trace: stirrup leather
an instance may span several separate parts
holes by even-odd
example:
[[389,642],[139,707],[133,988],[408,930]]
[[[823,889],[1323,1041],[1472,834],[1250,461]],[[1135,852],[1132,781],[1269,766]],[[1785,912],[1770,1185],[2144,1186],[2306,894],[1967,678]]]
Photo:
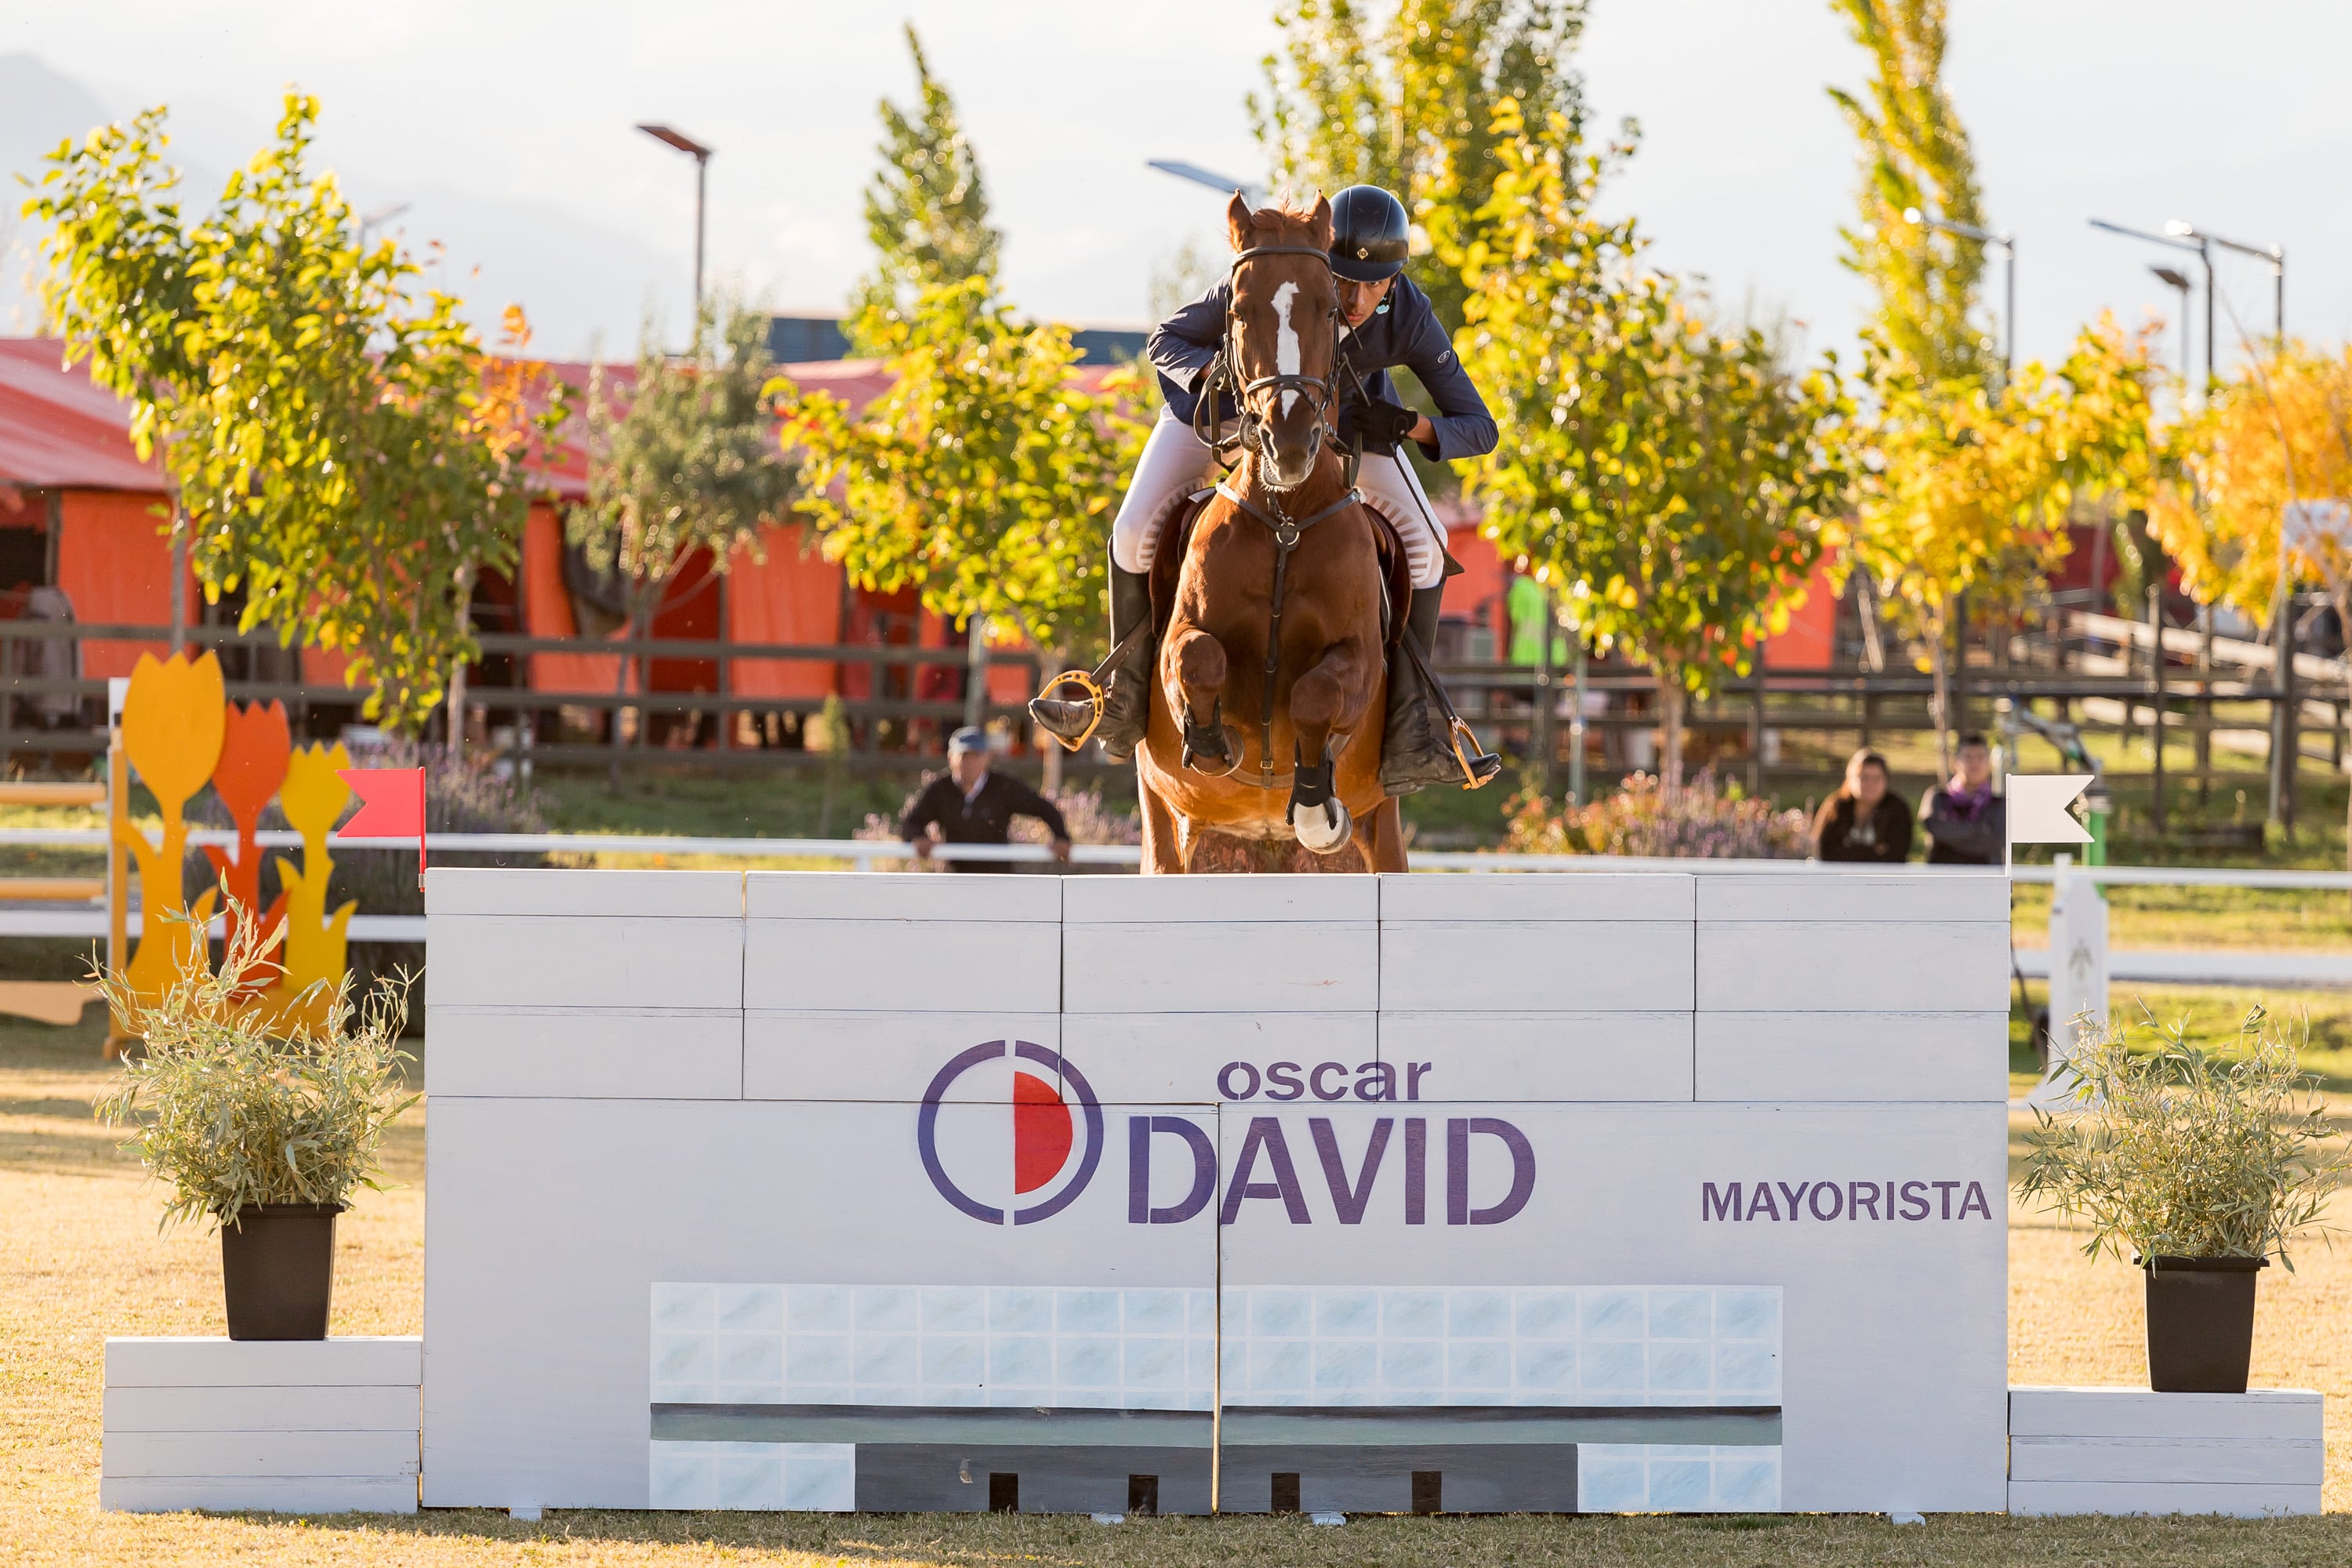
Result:
[[1414,664],[1425,686],[1428,697],[1438,708],[1447,724],[1446,743],[1464,777],[1463,788],[1474,790],[1483,787],[1499,773],[1499,768],[1481,775],[1471,759],[1486,760],[1489,756],[1466,721],[1461,718],[1409,630],[1398,642]]

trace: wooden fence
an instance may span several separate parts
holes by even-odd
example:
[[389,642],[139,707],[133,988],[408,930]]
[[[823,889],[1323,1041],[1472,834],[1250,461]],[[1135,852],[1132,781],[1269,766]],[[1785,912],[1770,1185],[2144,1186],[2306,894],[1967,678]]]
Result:
[[[967,721],[1021,720],[1021,705],[916,695],[926,685],[965,692],[973,658],[966,648],[877,645],[758,645],[664,639],[585,641],[488,633],[467,700],[499,750],[541,765],[682,764],[709,768],[839,768],[852,773],[900,772],[938,755],[948,731]],[[2341,769],[2351,691],[2343,660],[2300,656],[2284,689],[2264,647],[2167,629],[2163,661],[2151,658],[2148,627],[2110,617],[2074,615],[2061,636],[1973,652],[1954,682],[1955,726],[1998,730],[2000,700],[2071,719],[2085,734],[2121,734],[2145,742],[2153,725],[2199,737],[2199,764],[2170,781],[2219,776],[2210,758],[2216,738],[2242,751],[2248,739]],[[1771,668],[1729,680],[1690,717],[1695,747],[1759,791],[1784,778],[1823,776],[1818,754],[1776,764],[1775,747],[1793,734],[1833,751],[1932,730],[1932,683],[1924,673],[1846,668]],[[1451,691],[1487,740],[1524,767],[1538,758],[1554,792],[1579,783],[1580,756],[1603,773],[1643,763],[1656,722],[1654,680],[1640,668],[1605,662],[1582,672],[1485,661],[1442,666]],[[34,672],[60,663],[35,647],[55,641],[173,644],[172,627],[0,620],[0,753],[13,763],[70,771],[105,750],[106,681]],[[192,626],[177,634],[184,646],[221,649],[229,664],[231,700],[285,700],[299,734],[327,739],[358,720],[362,693],[338,685],[236,677],[242,666],[277,662],[236,655],[279,648],[272,635]],[[702,662],[717,668],[714,690],[556,692],[483,681],[541,653]],[[737,695],[736,672],[751,663],[817,664],[834,689],[840,672],[862,669],[866,694],[840,700],[845,734],[829,750],[809,744],[826,699]],[[1022,669],[1021,691],[1034,690],[1043,670],[1034,651],[984,653],[984,664]],[[2110,778],[2160,773],[2152,758],[2148,768],[2108,767]],[[1093,752],[1069,763],[1080,775],[1105,766]]]

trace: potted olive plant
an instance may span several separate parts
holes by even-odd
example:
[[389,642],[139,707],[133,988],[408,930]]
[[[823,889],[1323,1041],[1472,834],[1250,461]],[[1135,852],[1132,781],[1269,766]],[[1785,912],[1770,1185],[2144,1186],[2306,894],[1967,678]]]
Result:
[[278,1021],[266,1010],[260,994],[276,973],[263,954],[276,944],[248,920],[237,920],[217,971],[199,966],[178,978],[159,1000],[142,1000],[119,971],[94,977],[144,1047],[127,1059],[120,1083],[93,1105],[100,1120],[135,1130],[123,1146],[136,1151],[151,1174],[173,1188],[163,1222],[210,1219],[220,1228],[228,1332],[232,1340],[324,1339],[331,1289],[334,1221],[356,1188],[378,1189],[379,1145],[384,1128],[418,1098],[405,1091],[398,1039],[405,1013],[407,977],[382,982],[355,1007],[346,979],[320,1024]]
[[2257,1273],[2273,1257],[2292,1269],[2287,1244],[2300,1233],[2325,1231],[2319,1217],[2346,1158],[2307,1077],[2297,1070],[2294,1031],[2255,1008],[2242,1024],[2237,1052],[2213,1055],[2190,1044],[2183,1026],[2109,1026],[2077,1046],[2064,1065],[2073,1099],[2055,1114],[2038,1109],[2019,1186],[2021,1195],[2089,1226],[2085,1254],[2128,1256],[2145,1271],[2149,1378],[2155,1391],[2242,1393],[2247,1385]]

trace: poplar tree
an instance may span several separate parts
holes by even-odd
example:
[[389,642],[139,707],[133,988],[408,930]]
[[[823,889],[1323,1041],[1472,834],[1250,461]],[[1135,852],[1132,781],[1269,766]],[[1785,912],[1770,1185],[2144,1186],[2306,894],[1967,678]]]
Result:
[[1483,532],[1561,593],[1579,626],[1603,648],[1618,643],[1657,677],[1664,742],[1661,771],[1668,792],[1680,789],[1685,710],[1730,674],[1750,674],[1755,643],[1782,628],[1822,547],[1824,520],[1842,507],[1845,482],[1838,454],[1842,424],[1851,412],[1832,362],[1802,375],[1788,371],[1762,330],[1720,331],[1674,280],[1639,268],[1640,240],[1631,223],[1603,224],[1590,214],[1601,161],[1563,155],[1564,135],[1520,135],[1514,106],[1504,106],[1496,193],[1483,216],[1486,238],[1461,254],[1470,321],[1459,339],[1465,366],[1496,401],[1501,440],[1475,468],[1469,488],[1486,508]]
[[1929,384],[1981,381],[1993,370],[1992,340],[1972,321],[1985,259],[1982,244],[1908,220],[1907,211],[1972,227],[1985,227],[1969,141],[1940,77],[1947,46],[1946,0],[1830,0],[1871,59],[1872,75],[1860,96],[1833,87],[1828,92],[1854,132],[1862,150],[1857,226],[1840,230],[1848,248],[1844,264],[1865,279],[1875,296],[1870,332],[1880,353],[1908,367]]
[[1360,183],[1382,186],[1399,196],[1431,244],[1407,268],[1449,325],[1459,324],[1469,289],[1438,252],[1472,242],[1498,171],[1496,110],[1506,99],[1520,106],[1523,134],[1558,135],[1569,150],[1581,140],[1585,117],[1580,83],[1569,63],[1586,18],[1584,0],[1398,0],[1391,10],[1345,0],[1287,0],[1275,11],[1282,43],[1264,59],[1265,89],[1248,102],[1254,127],[1270,159],[1276,187],[1301,195]]
[[994,281],[1003,236],[988,223],[989,209],[979,163],[947,87],[931,74],[918,36],[910,22],[904,31],[917,78],[917,101],[904,108],[885,99],[879,106],[885,137],[877,149],[881,160],[865,197],[866,221],[876,253],[876,269],[858,286],[854,304],[853,335],[870,352],[870,335],[880,330],[877,311],[910,305],[925,288],[978,278]]

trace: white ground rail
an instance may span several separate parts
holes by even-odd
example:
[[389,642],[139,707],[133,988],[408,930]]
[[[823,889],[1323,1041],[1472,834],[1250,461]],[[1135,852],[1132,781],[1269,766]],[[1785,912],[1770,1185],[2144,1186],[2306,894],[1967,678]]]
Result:
[[100,1508],[126,1511],[226,1510],[415,1512],[418,1505],[421,1340],[415,1336],[336,1338],[320,1342],[235,1342],[219,1338],[110,1338],[106,1342]]
[[2238,1394],[2158,1393],[2126,1387],[2011,1387],[2009,1510],[2013,1514],[2220,1514],[2246,1517],[2320,1512],[2324,1469],[2323,1395],[2305,1390],[2260,1389]]

